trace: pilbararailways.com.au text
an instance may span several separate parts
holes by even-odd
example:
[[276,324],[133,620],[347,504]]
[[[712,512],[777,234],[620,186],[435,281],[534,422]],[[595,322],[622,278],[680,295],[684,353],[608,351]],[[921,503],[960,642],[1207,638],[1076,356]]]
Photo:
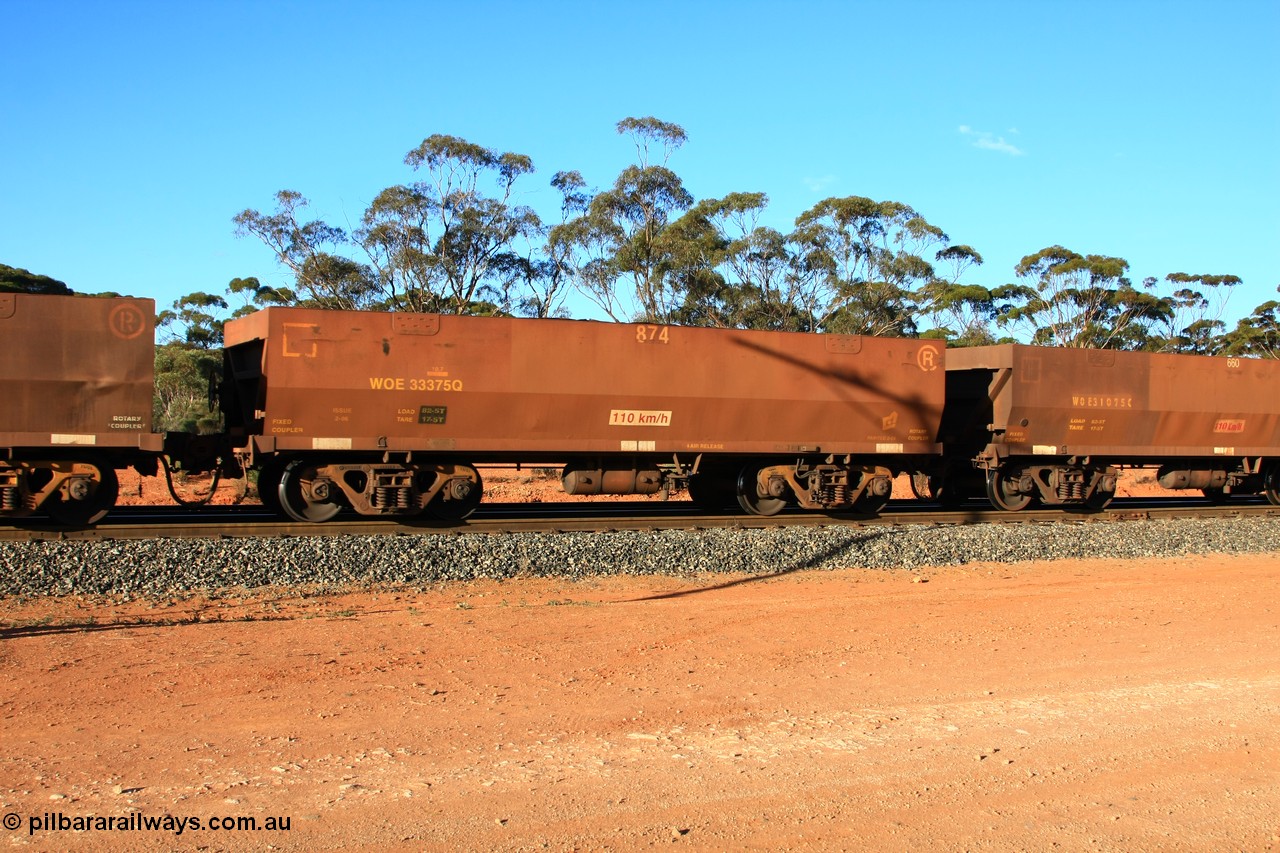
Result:
[[[28,815],[25,820],[28,835],[53,832],[164,832],[179,836],[186,832],[215,831],[247,831],[288,832],[291,828],[291,816],[206,816],[151,815],[141,812],[133,812],[123,815],[68,815],[61,812],[45,812],[39,815]],[[24,822],[23,817],[11,811],[3,816],[4,829],[17,831]]]

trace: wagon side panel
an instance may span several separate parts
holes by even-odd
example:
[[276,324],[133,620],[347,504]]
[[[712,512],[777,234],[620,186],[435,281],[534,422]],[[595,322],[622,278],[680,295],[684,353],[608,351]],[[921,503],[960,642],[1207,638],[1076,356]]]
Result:
[[[986,404],[993,441],[1012,455],[1093,455],[1141,461],[1210,456],[1275,455],[1280,449],[1280,416],[1272,411],[1280,383],[1280,364],[1265,360],[1005,345],[952,353],[948,367],[953,373],[966,372],[986,385],[985,399],[975,393],[958,400],[957,409],[975,410]],[[958,375],[952,378],[952,389],[960,389],[961,384]]]
[[154,300],[147,299],[56,296],[17,293],[0,295],[0,338],[6,354],[0,364],[0,444],[11,447],[80,446],[136,447],[151,444],[154,367]]
[[282,448],[311,449],[376,447],[506,453],[628,452],[825,453],[933,453],[943,402],[943,348],[936,342],[600,323],[269,309],[267,327],[228,324],[229,347],[264,334],[262,432]]

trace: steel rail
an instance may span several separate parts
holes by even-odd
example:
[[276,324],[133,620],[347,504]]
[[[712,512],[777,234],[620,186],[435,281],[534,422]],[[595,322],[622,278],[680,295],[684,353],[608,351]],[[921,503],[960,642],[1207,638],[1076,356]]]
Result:
[[878,516],[824,514],[797,510],[770,517],[707,513],[684,501],[574,504],[494,504],[482,506],[469,520],[455,524],[422,518],[409,520],[372,519],[346,514],[326,523],[310,524],[281,520],[253,506],[207,507],[198,512],[176,507],[122,507],[94,528],[67,529],[34,519],[25,524],[0,526],[0,541],[106,541],[132,539],[169,539],[491,534],[684,529],[761,529],[779,527],[864,527],[868,526],[1126,522],[1140,520],[1197,518],[1280,517],[1280,509],[1263,501],[1240,501],[1216,506],[1193,499],[1178,500],[1118,499],[1105,511],[1073,511],[1060,508],[1006,512],[978,503],[952,510],[909,502],[893,503]]

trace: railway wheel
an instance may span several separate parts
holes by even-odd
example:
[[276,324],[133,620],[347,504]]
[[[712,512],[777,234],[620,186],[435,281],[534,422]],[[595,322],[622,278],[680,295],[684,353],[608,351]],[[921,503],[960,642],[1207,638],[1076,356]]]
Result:
[[1020,511],[1028,507],[1032,502],[1032,495],[1014,490],[1017,485],[1016,481],[1018,477],[1017,473],[1002,468],[987,471],[986,489],[988,497],[993,506],[999,509],[1012,512]]
[[1264,476],[1264,481],[1263,485],[1264,493],[1268,501],[1273,505],[1280,505],[1280,462],[1276,462],[1271,464]]
[[690,478],[688,488],[690,500],[705,512],[719,512],[734,504],[737,493],[732,475],[726,472],[706,472],[697,474]]
[[258,470],[257,488],[260,500],[264,509],[274,515],[281,515],[284,511],[280,501],[278,490],[285,466],[283,461],[277,458],[270,458],[262,464]]
[[445,486],[427,505],[426,510],[437,519],[448,522],[459,522],[469,517],[481,504],[483,493],[483,482],[479,473],[474,467],[461,466],[459,472],[469,477],[453,477]]
[[786,499],[780,496],[760,497],[757,485],[759,469],[753,466],[748,466],[743,468],[739,475],[737,483],[737,496],[738,502],[742,509],[749,514],[763,516],[773,516],[780,512],[786,505]]
[[333,500],[339,490],[337,486],[317,477],[317,467],[301,459],[296,459],[286,465],[281,473],[276,492],[280,506],[286,515],[300,522],[319,523],[328,521],[338,514],[340,506]]
[[86,526],[95,524],[103,519],[115,505],[118,495],[118,478],[112,468],[97,466],[99,479],[95,481],[77,477],[68,484],[69,497],[56,493],[44,502],[43,509],[58,524],[69,526]]

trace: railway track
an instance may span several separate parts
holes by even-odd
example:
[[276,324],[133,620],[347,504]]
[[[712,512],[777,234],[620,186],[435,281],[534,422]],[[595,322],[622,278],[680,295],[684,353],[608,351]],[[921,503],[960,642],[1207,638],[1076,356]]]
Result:
[[878,516],[836,515],[796,511],[770,517],[750,516],[739,513],[708,514],[687,501],[484,505],[466,522],[449,523],[432,520],[386,520],[344,515],[324,524],[306,524],[281,520],[254,506],[207,507],[199,511],[170,506],[117,508],[106,520],[94,528],[66,529],[36,519],[26,524],[0,526],[0,541],[100,541],[169,538],[320,537],[351,536],[419,536],[529,532],[577,532],[635,530],[724,529],[760,529],[782,527],[860,527],[914,525],[1092,523],[1163,519],[1254,517],[1280,517],[1280,509],[1260,498],[1215,505],[1194,499],[1159,500],[1134,498],[1115,500],[1105,512],[1075,512],[1059,508],[1030,510],[1014,513],[998,511],[979,501],[953,510],[912,502],[892,503]]

